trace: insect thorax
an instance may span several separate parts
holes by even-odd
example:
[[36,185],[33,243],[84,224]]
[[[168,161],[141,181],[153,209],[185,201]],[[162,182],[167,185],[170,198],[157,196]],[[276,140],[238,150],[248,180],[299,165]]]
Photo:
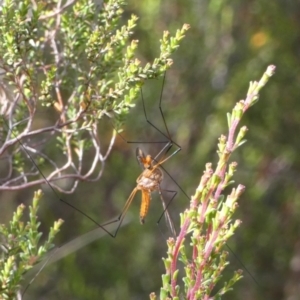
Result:
[[163,174],[160,168],[154,168],[152,169],[145,169],[138,181],[137,181],[139,190],[140,189],[148,189],[152,191],[157,190],[159,189],[159,185],[163,179]]

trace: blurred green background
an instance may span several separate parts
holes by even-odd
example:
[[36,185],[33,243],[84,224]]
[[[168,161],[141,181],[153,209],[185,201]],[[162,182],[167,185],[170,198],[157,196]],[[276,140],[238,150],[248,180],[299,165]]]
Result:
[[[300,200],[299,196],[300,144],[300,2],[296,1],[186,0],[170,1],[149,0],[145,1],[129,0],[125,10],[124,19],[133,13],[140,17],[134,38],[139,40],[139,58],[144,62],[151,61],[159,51],[159,40],[164,30],[173,32],[184,23],[189,23],[191,28],[174,57],[173,67],[167,73],[163,93],[163,111],[172,139],[182,146],[182,151],[165,164],[165,168],[188,195],[192,195],[200,179],[206,162],[217,162],[216,150],[217,138],[227,132],[226,113],[232,110],[235,102],[245,97],[250,80],[258,80],[269,64],[277,65],[276,73],[261,93],[260,101],[248,111],[241,124],[248,126],[247,143],[236,152],[232,159],[239,163],[235,179],[236,183],[244,184],[247,188],[240,202],[237,218],[241,219],[243,223],[229,244],[235,253],[255,278],[258,284],[244,271],[244,277],[224,299],[300,299]],[[144,226],[139,225],[139,194],[127,213],[129,224],[121,228],[116,239],[105,236],[54,264],[47,265],[26,292],[24,299],[147,299],[150,292],[159,292],[164,267],[161,258],[165,256],[166,246],[165,240],[169,233],[163,221],[155,225],[163,210],[158,195],[153,194],[149,215]],[[161,147],[154,143],[149,145],[127,144],[119,137],[101,179],[98,183],[81,183],[75,194],[64,197],[101,223],[117,216],[130,193],[140,172],[135,156],[136,146],[155,154]],[[41,209],[42,229],[47,228],[45,224],[61,217],[65,222],[56,244],[61,245],[96,227],[89,220],[58,201],[48,188],[44,187],[45,203]],[[129,141],[157,141],[162,139],[159,133],[146,123],[140,100],[131,112],[122,134]],[[158,106],[163,80],[156,80],[145,84],[143,92],[149,118],[160,128],[164,129]],[[178,214],[189,204],[186,196],[180,191],[170,206],[170,211],[177,229],[179,222]],[[226,270],[224,278],[243,266],[230,254],[230,264]],[[105,149],[109,141],[105,138],[112,129],[106,120],[99,124],[103,133],[102,144]],[[31,197],[31,192],[24,191],[16,197],[26,204]],[[179,190],[167,176],[163,188]],[[6,194],[10,199],[16,195]]]

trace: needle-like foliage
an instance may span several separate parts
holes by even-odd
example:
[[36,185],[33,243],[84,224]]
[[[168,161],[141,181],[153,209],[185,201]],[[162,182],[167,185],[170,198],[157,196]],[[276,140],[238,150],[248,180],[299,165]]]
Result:
[[63,223],[62,219],[55,221],[53,227],[50,228],[48,237],[42,244],[40,240],[43,234],[39,230],[40,223],[37,216],[38,211],[42,195],[42,193],[39,189],[34,195],[32,204],[29,208],[29,217],[27,222],[24,222],[24,213],[25,207],[23,204],[19,205],[11,220],[8,225],[0,224],[1,244],[0,273],[0,299],[15,299],[17,294],[22,292],[19,291],[23,277],[33,266],[41,260],[48,251],[54,247],[53,241]]
[[[36,165],[48,171],[46,178],[59,192],[74,193],[79,181],[97,181],[103,173],[104,164],[110,153],[115,140],[116,131],[120,131],[125,118],[136,100],[142,86],[146,80],[160,77],[172,64],[171,55],[177,48],[189,26],[185,25],[172,36],[165,31],[160,41],[160,54],[154,61],[143,66],[136,56],[138,41],[131,38],[138,20],[134,14],[127,20],[122,19],[124,0],[107,0],[98,5],[93,0],[57,1],[4,0],[0,8],[0,102],[1,106],[0,133],[3,142],[0,148],[0,156],[5,158],[6,172],[1,174],[1,190],[16,190],[38,185],[44,182]],[[98,124],[104,116],[108,117],[113,125],[106,130],[112,135],[107,149],[101,148]],[[49,153],[54,145],[61,155],[59,161],[53,159]],[[60,179],[68,180],[73,184],[62,187],[59,183]],[[95,157],[83,165],[87,155],[91,158],[91,152]],[[50,123],[45,122],[44,115],[54,120]],[[29,157],[34,158],[35,163]]]

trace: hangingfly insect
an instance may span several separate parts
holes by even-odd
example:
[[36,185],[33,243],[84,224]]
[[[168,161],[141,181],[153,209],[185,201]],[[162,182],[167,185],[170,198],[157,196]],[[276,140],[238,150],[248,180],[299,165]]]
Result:
[[[159,152],[153,159],[151,155],[147,155],[138,147],[136,150],[136,157],[143,171],[136,180],[137,185],[132,191],[125,204],[118,218],[100,225],[105,228],[108,225],[119,222],[119,223],[114,233],[109,233],[112,237],[116,237],[127,211],[133,200],[137,192],[141,191],[142,196],[141,200],[140,215],[140,222],[143,224],[149,209],[151,198],[151,194],[156,191],[158,192],[163,206],[163,210],[157,222],[158,225],[164,214],[168,226],[170,229],[173,236],[176,236],[175,228],[168,211],[168,208],[177,194],[177,191],[171,190],[166,190],[161,188],[161,184],[163,180],[163,173],[167,174],[174,183],[185,195],[189,199],[185,192],[162,165],[165,162],[178,153],[181,149],[180,145],[175,142],[171,137],[166,121],[162,108],[163,89],[165,82],[165,73],[164,75],[162,85],[160,92],[159,105],[158,105],[163,126],[165,130],[164,131],[158,128],[153,122],[149,120],[144,100],[143,94],[141,89],[141,97],[144,114],[146,122],[157,132],[163,137],[163,140],[157,141],[159,140],[151,141],[147,140],[139,141],[127,141],[120,133],[119,135],[127,144],[152,144],[163,145],[162,149]],[[164,198],[162,191],[170,193],[171,196],[167,204]],[[176,149],[172,152],[171,150],[175,145]]]
[[140,164],[143,166],[144,170],[137,180],[137,187],[133,190],[141,190],[142,194],[142,198],[140,212],[140,220],[141,224],[144,224],[146,215],[147,215],[149,209],[151,197],[151,193],[154,191],[158,191],[161,197],[163,204],[164,202],[162,195],[160,185],[163,179],[163,175],[162,171],[159,167],[158,168],[159,164],[153,165],[153,158],[149,155],[146,156],[140,148],[136,148],[136,154],[137,158]]
[[[140,221],[143,225],[149,210],[151,200],[151,196],[152,192],[157,191],[159,194],[162,202],[163,208],[163,213],[166,218],[167,224],[171,230],[174,237],[176,236],[176,232],[174,226],[167,209],[168,205],[167,206],[163,197],[161,187],[160,185],[163,179],[163,173],[160,167],[163,163],[176,153],[176,152],[165,158],[160,161],[156,162],[150,155],[145,155],[143,151],[139,148],[136,149],[136,156],[138,161],[143,168],[143,172],[139,176],[136,181],[137,185],[133,190],[128,198],[120,215],[117,220],[103,224],[104,227],[109,224],[120,221],[114,235],[116,236],[125,216],[125,215],[135,196],[138,191],[141,191],[142,197],[141,196],[140,217]],[[169,203],[173,200],[177,193],[176,191],[168,191],[174,193]],[[169,147],[171,145],[165,145]]]
[[[140,211],[140,221],[142,224],[145,222],[145,218],[148,212],[149,206],[150,206],[151,194],[154,191],[158,191],[159,195],[161,199],[164,211],[163,213],[165,216],[167,223],[171,230],[174,237],[176,236],[176,231],[173,223],[168,211],[166,203],[163,197],[161,188],[160,184],[163,179],[163,172],[159,166],[168,159],[171,157],[168,157],[164,160],[159,162],[154,165],[154,161],[150,155],[145,156],[143,152],[140,148],[136,148],[136,154],[137,158],[141,165],[143,166],[144,170],[137,180],[137,186],[141,189],[142,193],[142,199]],[[175,190],[172,199],[177,195]]]

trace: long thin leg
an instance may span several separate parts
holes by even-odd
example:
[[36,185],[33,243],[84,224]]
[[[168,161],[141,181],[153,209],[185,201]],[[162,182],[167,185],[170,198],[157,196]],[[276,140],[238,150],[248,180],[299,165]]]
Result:
[[178,144],[174,141],[172,139],[168,128],[166,122],[162,108],[162,104],[163,88],[165,81],[166,75],[166,71],[164,74],[161,91],[159,104],[159,108],[161,116],[163,120],[164,126],[167,133],[168,134],[166,134],[155,125],[148,119],[148,117],[143,96],[142,89],[141,91],[143,107],[144,113],[147,123],[157,130],[159,132],[165,137],[167,138],[169,142],[171,142],[181,149],[180,145]]
[[[166,73],[165,71],[163,78],[162,85],[161,91],[160,89],[159,109],[161,117],[163,121],[164,126],[166,133],[163,132],[163,130],[159,129],[153,122],[149,120],[147,112],[143,95],[142,89],[140,90],[144,114],[147,123],[157,131],[164,137],[166,138],[166,140],[160,141],[130,141],[126,140],[120,133],[119,135],[126,143],[133,144],[165,144],[165,145],[159,152],[155,157],[154,159],[157,160],[160,155],[164,153],[165,157],[174,144],[178,149],[176,149],[174,154],[177,154],[180,150],[181,152],[181,146],[172,139],[168,128],[164,114],[162,108],[162,104],[163,88],[165,83]],[[173,155],[173,153],[171,153],[171,158]]]
[[32,278],[28,284],[27,284],[25,288],[22,292],[22,297],[23,297],[30,286],[39,275],[48,263],[50,260],[52,258],[59,248],[56,248],[49,256],[42,265],[36,273]]
[[162,202],[163,208],[164,209],[157,222],[158,225],[161,220],[163,216],[165,216],[166,222],[169,227],[170,227],[173,237],[176,238],[177,234],[176,235],[176,230],[173,222],[172,219],[169,214],[168,209],[169,206],[177,194],[177,191],[167,190],[163,190],[165,191],[173,193],[173,195],[169,202],[168,201],[167,205],[163,197],[161,189],[159,185],[159,189],[158,191]]
[[117,219],[112,221],[110,221],[101,225],[101,227],[105,227],[106,226],[114,223],[119,222],[118,226],[114,234],[110,235],[113,237],[116,237],[119,230],[122,224],[124,218],[128,209],[130,206],[135,195],[138,190],[137,188],[138,187],[134,188],[127,200],[123,208],[121,213]]

